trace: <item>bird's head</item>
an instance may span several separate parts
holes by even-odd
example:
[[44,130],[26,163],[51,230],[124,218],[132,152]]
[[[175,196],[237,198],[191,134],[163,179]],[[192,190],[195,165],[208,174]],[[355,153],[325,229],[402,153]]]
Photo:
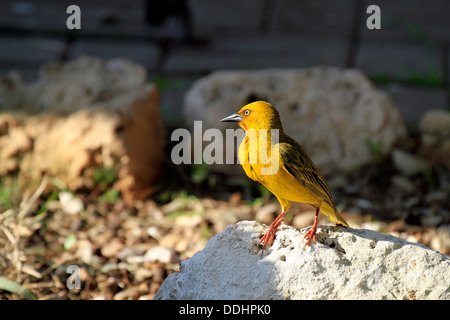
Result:
[[241,128],[245,130],[252,129],[278,129],[282,130],[282,126],[281,122],[280,117],[277,111],[271,104],[264,101],[257,101],[246,105],[240,109],[237,113],[231,115],[221,120],[221,122],[236,122]]

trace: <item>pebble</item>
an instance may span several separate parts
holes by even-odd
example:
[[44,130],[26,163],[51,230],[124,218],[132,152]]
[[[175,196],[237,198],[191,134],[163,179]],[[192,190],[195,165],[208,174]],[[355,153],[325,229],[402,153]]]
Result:
[[399,175],[396,175],[391,178],[391,183],[402,191],[406,192],[407,193],[412,193],[416,191],[416,187],[415,186],[410,180],[403,176]]
[[147,234],[153,238],[157,240],[161,238],[162,235],[160,229],[158,227],[154,226],[151,226],[147,228]]
[[175,219],[174,224],[177,226],[190,227],[194,227],[200,224],[203,220],[203,218],[199,215],[181,215]]
[[430,172],[430,164],[425,160],[421,158],[408,153],[399,149],[395,149],[392,153],[393,162],[395,167],[402,173],[407,176],[413,176],[420,173]]
[[81,212],[84,208],[84,207],[83,203],[81,199],[75,197],[72,193],[63,191],[59,192],[59,200],[63,211],[68,214],[77,214]]
[[77,247],[76,256],[82,261],[87,264],[89,264],[92,262],[93,250],[92,246],[90,241],[84,239],[80,239],[82,240],[77,241]]
[[115,256],[124,246],[124,245],[120,239],[116,237],[116,238],[111,239],[111,240],[101,247],[101,253],[104,257],[108,257],[107,258]]
[[154,262],[158,261],[165,264],[172,263],[175,259],[174,253],[173,250],[161,246],[157,246],[147,251],[144,257],[145,260],[149,262]]

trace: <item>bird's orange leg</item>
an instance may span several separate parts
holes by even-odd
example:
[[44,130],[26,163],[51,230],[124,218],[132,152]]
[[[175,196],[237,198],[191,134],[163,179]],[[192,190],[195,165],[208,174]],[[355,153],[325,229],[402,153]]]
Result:
[[281,212],[280,214],[272,223],[267,229],[263,237],[261,238],[260,243],[263,247],[262,250],[264,251],[266,247],[271,245],[273,243],[274,237],[278,227],[279,227],[283,220],[283,216],[285,215],[285,212]]
[[309,231],[305,234],[304,239],[308,239],[307,240],[306,246],[309,246],[312,239],[313,239],[316,244],[316,234],[318,219],[319,212],[319,208],[316,208],[316,212],[314,222],[312,226]]

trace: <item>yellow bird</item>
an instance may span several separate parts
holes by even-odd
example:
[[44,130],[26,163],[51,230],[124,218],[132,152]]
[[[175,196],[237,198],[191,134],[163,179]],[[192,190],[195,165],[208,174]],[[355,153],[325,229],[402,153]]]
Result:
[[[282,212],[267,229],[260,242],[264,249],[272,244],[275,234],[292,202],[308,203],[316,208],[315,220],[312,226],[304,238],[309,246],[312,239],[316,241],[315,237],[319,212],[324,213],[330,220],[338,225],[349,226],[335,206],[327,184],[312,161],[301,146],[293,139],[284,133],[279,113],[271,104],[263,101],[256,101],[243,107],[236,113],[224,118],[220,122],[236,122],[247,133],[239,148],[239,160],[248,177],[259,182],[275,195],[280,203]],[[276,135],[272,136],[271,132],[278,133],[278,140]],[[276,167],[272,168],[275,162]]]

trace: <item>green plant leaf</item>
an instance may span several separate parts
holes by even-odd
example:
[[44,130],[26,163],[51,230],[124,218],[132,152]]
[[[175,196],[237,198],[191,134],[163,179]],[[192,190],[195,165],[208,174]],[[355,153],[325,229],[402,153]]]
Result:
[[206,180],[209,174],[209,168],[207,164],[203,163],[201,164],[193,164],[192,167],[191,177],[191,181],[195,183],[200,183]]
[[0,289],[3,290],[19,295],[23,297],[28,300],[37,300],[37,299],[36,295],[19,284],[17,283],[0,276]]
[[99,197],[99,202],[104,203],[115,204],[120,198],[121,194],[119,190],[114,188],[111,188],[107,190]]
[[114,182],[116,178],[116,174],[114,168],[108,168],[103,166],[99,166],[94,171],[92,179],[94,183],[100,185],[104,188],[106,188]]
[[383,141],[380,140],[375,142],[368,138],[365,141],[366,144],[369,149],[377,161],[381,161],[383,158],[383,152],[382,154],[383,146]]
[[64,249],[68,251],[69,250],[76,244],[77,240],[77,239],[76,235],[72,235],[74,234],[67,236],[64,242],[64,246],[63,244]]
[[48,206],[49,202],[53,201],[54,200],[58,199],[59,193],[59,191],[54,190],[52,193],[44,203],[41,207],[36,213],[36,217],[37,216],[47,211],[48,210]]

